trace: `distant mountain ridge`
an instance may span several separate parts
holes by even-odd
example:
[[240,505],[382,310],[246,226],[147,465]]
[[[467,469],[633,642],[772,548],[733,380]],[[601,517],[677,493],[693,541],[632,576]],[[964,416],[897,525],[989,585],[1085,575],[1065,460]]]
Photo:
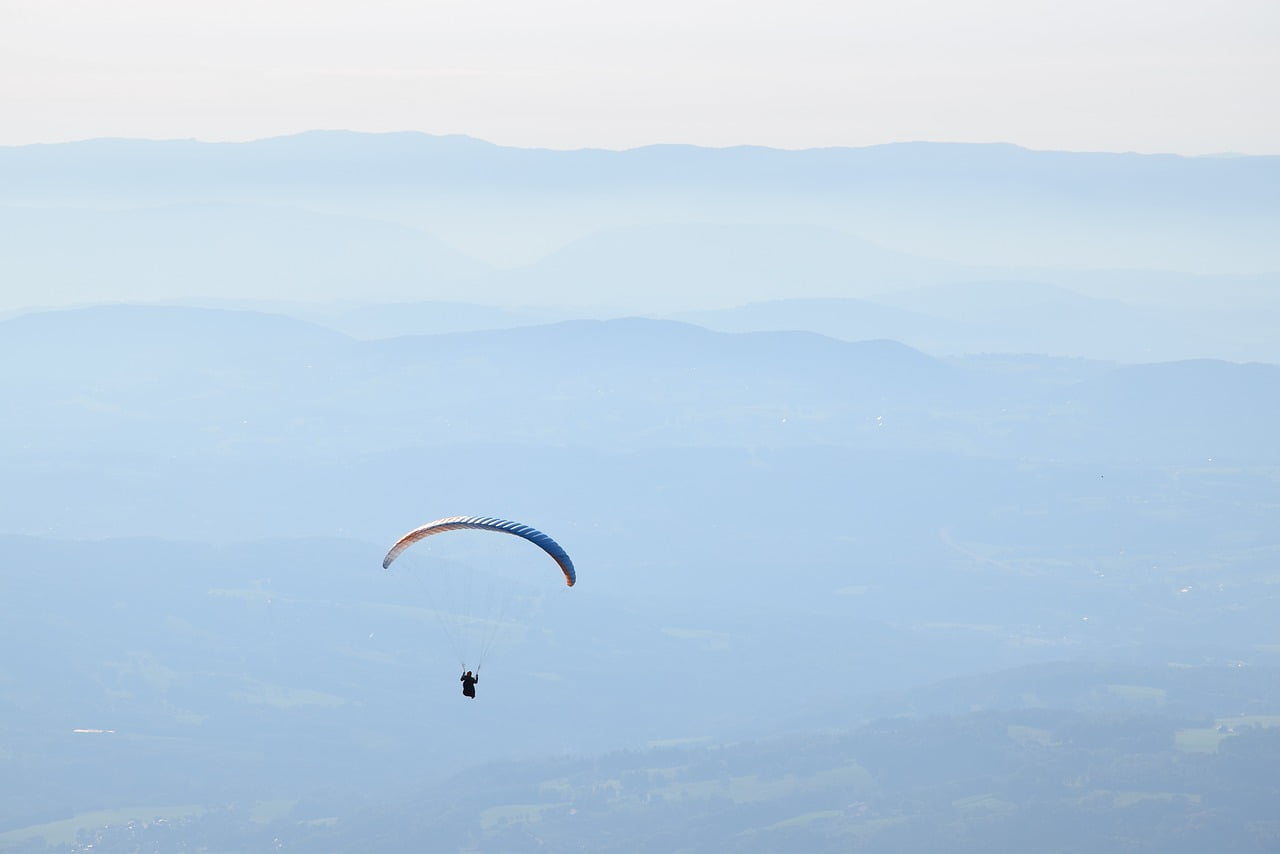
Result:
[[[862,298],[789,299],[754,302],[732,308],[675,313],[672,317],[722,331],[739,332],[778,329],[807,330],[846,340],[879,337],[896,339],[931,354],[1035,353],[1130,362],[1155,362],[1208,357],[1239,361],[1280,362],[1280,339],[1271,333],[1280,318],[1280,290],[1275,311],[1242,298],[1218,309],[1141,304],[1118,297],[1100,298],[1036,281],[975,281],[941,286],[909,288]],[[1205,289],[1204,302],[1211,303],[1213,290]]]
[[10,198],[30,192],[76,192],[96,186],[137,194],[151,181],[169,183],[171,193],[184,191],[176,178],[193,187],[215,178],[236,185],[286,186],[318,177],[332,186],[400,186],[407,182],[429,188],[554,187],[668,183],[710,186],[740,183],[745,175],[762,185],[802,186],[830,192],[897,183],[909,175],[991,190],[994,181],[1020,194],[1032,194],[1036,179],[1053,188],[1081,190],[1089,184],[1108,185],[1108,195],[1119,200],[1142,186],[1155,193],[1156,183],[1179,173],[1188,179],[1160,191],[1167,201],[1196,197],[1270,210],[1275,206],[1264,185],[1248,185],[1249,179],[1280,174],[1280,156],[1249,155],[1227,158],[1198,158],[1159,154],[1040,151],[1003,143],[902,142],[863,147],[833,147],[791,150],[752,146],[709,148],[690,145],[655,145],[623,150],[589,149],[566,150],[506,147],[462,135],[442,136],[411,132],[370,134],[346,131],[313,131],[247,142],[216,143],[181,140],[100,139],[66,143],[0,147],[0,174]]
[[1280,157],[1186,158],[1177,156],[1033,151],[1003,144],[900,143],[873,147],[784,150],[753,147],[714,149],[675,145],[616,151],[505,148],[465,137],[434,137],[421,134],[361,134],[332,131],[242,143],[106,140],[0,149],[0,205],[26,207],[91,207],[107,209],[207,202],[284,205],[396,222],[426,231],[480,259],[503,266],[527,263],[571,241],[607,227],[671,222],[792,223],[836,228],[893,249],[973,265],[1151,268],[1209,272],[1274,272],[1280,269],[1280,251],[1270,238],[1280,223]]
[[[0,322],[0,392],[25,400],[22,418],[0,423],[9,448],[54,449],[59,436],[86,432],[136,450],[172,447],[177,452],[281,446],[301,456],[324,448],[372,451],[451,442],[579,443],[616,448],[705,445],[965,448],[999,456],[1076,457],[1081,441],[1099,453],[1169,456],[1273,458],[1280,414],[1280,366],[1188,361],[1115,368],[1065,383],[1055,374],[1043,379],[1037,358],[1006,357],[1005,363],[946,362],[894,341],[847,341],[800,331],[715,332],[685,323],[641,318],[586,320],[469,332],[360,341],[312,323],[270,314],[174,307],[124,305],[26,315]],[[1153,423],[1146,442],[1133,447],[1108,425],[1148,422],[1157,411],[1167,424]],[[1157,379],[1162,409],[1140,402]],[[1017,437],[1031,424],[1037,425],[1031,445]],[[1213,413],[1233,415],[1218,423]]]

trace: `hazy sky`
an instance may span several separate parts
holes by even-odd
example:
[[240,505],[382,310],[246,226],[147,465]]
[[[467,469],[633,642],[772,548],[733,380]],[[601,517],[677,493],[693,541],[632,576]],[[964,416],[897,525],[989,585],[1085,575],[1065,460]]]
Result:
[[903,140],[1008,141],[1040,149],[1280,153],[1280,0],[549,0],[0,0],[0,145],[106,136],[248,139],[318,128],[462,133],[513,145],[621,148],[656,142],[794,147],[871,144]]

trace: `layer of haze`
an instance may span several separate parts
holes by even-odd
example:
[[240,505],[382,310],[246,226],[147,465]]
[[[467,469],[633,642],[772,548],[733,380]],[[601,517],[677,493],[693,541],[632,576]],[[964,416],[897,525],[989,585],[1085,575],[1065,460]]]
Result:
[[[619,4],[191,2],[0,2],[0,164],[0,649],[0,756],[0,853],[476,851],[713,852],[1280,852],[1280,582],[1280,156],[1194,157],[1083,151],[1278,152],[1275,4],[963,4]],[[570,590],[539,550],[515,538],[463,532],[421,543],[384,573],[385,549],[408,528],[451,513],[495,514],[547,530],[574,556],[580,582]],[[486,663],[477,701],[461,698],[452,627],[497,625],[513,639]],[[459,577],[527,606],[513,622],[445,593]],[[658,142],[702,143],[615,151],[531,149]]]
[[104,3],[96,0],[5,0],[0,10],[0,145],[109,136],[246,140],[318,128],[468,134],[515,146],[624,148],[665,141],[722,146],[746,143],[791,148],[913,140],[1010,142],[1034,148],[1180,153],[1280,153],[1280,113],[1274,109],[1279,72],[1280,6],[1270,0],[1131,0],[1125,3],[992,0],[955,4],[936,0],[778,3],[707,0],[601,4],[562,0],[533,4],[507,0],[468,4],[380,0],[359,4],[291,0]]

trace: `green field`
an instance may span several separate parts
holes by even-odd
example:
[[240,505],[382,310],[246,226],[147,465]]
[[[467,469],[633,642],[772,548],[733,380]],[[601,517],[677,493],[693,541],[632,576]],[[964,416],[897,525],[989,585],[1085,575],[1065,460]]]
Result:
[[124,825],[130,822],[151,823],[159,819],[172,820],[202,815],[206,808],[196,805],[179,805],[158,807],[137,807],[80,813],[68,819],[36,825],[0,833],[0,851],[13,847],[32,839],[43,838],[46,844],[54,845],[75,843],[79,831],[104,827],[108,825]]
[[1176,744],[1179,749],[1190,752],[1215,753],[1221,742],[1235,734],[1242,729],[1254,727],[1280,727],[1280,715],[1249,715],[1217,718],[1212,727],[1182,729],[1176,735]]
[[[43,838],[45,845],[66,845],[75,843],[81,831],[89,832],[109,826],[117,827],[134,823],[146,826],[162,821],[170,822],[204,816],[209,810],[204,806],[190,804],[165,806],[143,806],[85,812],[62,820],[35,825],[0,833],[0,852],[21,846],[33,840]],[[256,801],[249,812],[249,820],[256,824],[266,824],[284,819],[297,803],[295,799]]]

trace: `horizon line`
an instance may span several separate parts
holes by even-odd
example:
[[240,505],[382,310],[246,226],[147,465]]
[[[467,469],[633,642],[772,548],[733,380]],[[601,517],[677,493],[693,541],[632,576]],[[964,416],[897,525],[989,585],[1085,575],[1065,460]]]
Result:
[[507,144],[464,133],[437,133],[412,129],[381,131],[335,128],[312,128],[287,133],[239,138],[119,136],[110,135],[18,143],[0,143],[0,149],[13,149],[109,143],[194,143],[200,145],[248,145],[325,135],[346,135],[366,137],[417,137],[426,139],[464,141],[503,149],[562,153],[593,152],[620,154],[667,148],[683,148],[710,151],[758,150],[785,153],[798,153],[828,151],[863,151],[881,148],[917,146],[937,146],[983,148],[1006,148],[1033,153],[1153,157],[1172,157],[1186,159],[1280,158],[1280,154],[1238,152],[1234,151],[1188,154],[1171,151],[1147,151],[1108,149],[1037,148],[1005,140],[951,140],[905,139],[864,145],[840,144],[787,147],[746,142],[729,145],[712,145],[684,142],[657,142],[619,148],[591,145],[564,147]]

